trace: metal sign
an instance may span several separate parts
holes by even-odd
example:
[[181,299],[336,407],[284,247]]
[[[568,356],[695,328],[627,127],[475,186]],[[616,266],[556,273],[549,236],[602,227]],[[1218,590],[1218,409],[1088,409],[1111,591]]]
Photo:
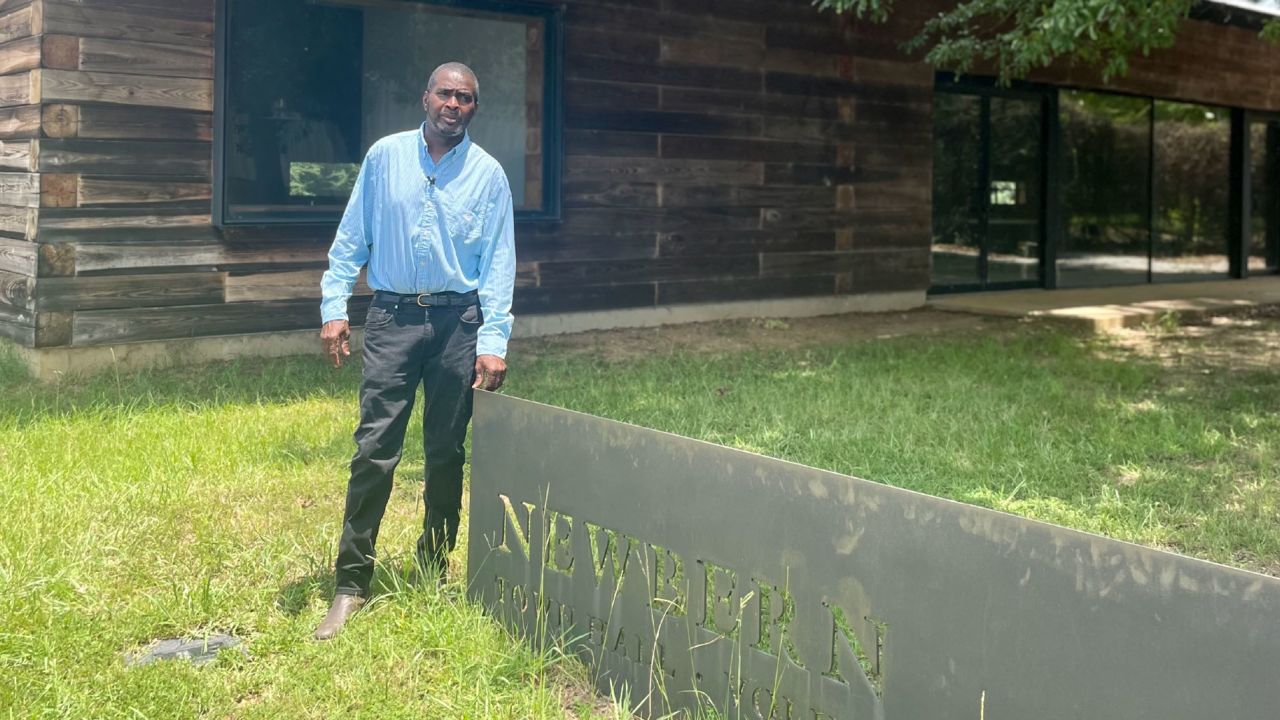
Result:
[[603,691],[627,689],[629,701],[649,716],[710,705],[735,718],[936,720],[1280,719],[1280,580],[689,439],[498,395],[476,394],[470,508],[469,593],[533,644],[565,643],[588,660]]

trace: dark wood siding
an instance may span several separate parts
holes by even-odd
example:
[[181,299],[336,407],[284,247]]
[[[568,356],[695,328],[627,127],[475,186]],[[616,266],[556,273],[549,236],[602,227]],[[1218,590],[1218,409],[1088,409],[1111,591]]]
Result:
[[[902,2],[891,26],[874,26],[815,11],[807,0],[570,0],[565,12],[565,108],[562,221],[518,224],[517,314],[925,289],[929,281],[933,69],[900,54],[900,44],[936,6]],[[0,334],[37,346],[78,345],[316,327],[318,286],[333,228],[211,228],[214,0],[0,0]],[[1243,30],[1190,22],[1177,48],[1139,61],[1116,86],[1132,93],[1280,110],[1280,52]],[[1096,87],[1096,76],[1070,68],[1042,72],[1039,79]],[[351,309],[359,322],[369,291],[362,284]]]

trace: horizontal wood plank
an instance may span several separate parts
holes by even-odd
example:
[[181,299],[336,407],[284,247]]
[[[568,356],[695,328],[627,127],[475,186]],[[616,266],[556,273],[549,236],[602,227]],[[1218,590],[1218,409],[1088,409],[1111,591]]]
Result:
[[71,344],[76,346],[108,343],[212,336],[253,332],[269,332],[308,328],[318,329],[321,323],[319,304],[312,300],[259,302],[175,306],[159,308],[140,308],[82,311],[74,313]]
[[41,133],[41,105],[27,105],[16,107],[0,108],[0,139],[38,138]]
[[[325,270],[320,269],[277,272],[260,272],[248,274],[232,273],[226,278],[225,285],[226,302],[242,302],[271,300],[312,299],[318,303],[321,296],[320,283]],[[352,291],[354,296],[366,296],[374,293],[367,283],[362,270]]]
[[37,104],[41,102],[42,70],[30,70],[10,75],[0,76],[0,107],[11,107]]
[[74,0],[44,0],[44,33],[82,37],[106,38],[176,45],[190,45],[203,48],[213,46],[213,20],[197,20],[148,12],[136,6],[121,5],[113,6],[102,3],[78,2]]
[[4,237],[0,237],[0,271],[35,277],[38,269],[38,245],[22,240]]
[[32,36],[13,40],[0,45],[0,75],[4,75],[37,69],[41,66],[41,38]]
[[30,241],[35,239],[38,231],[39,209],[35,208],[18,206],[0,205],[0,234]]
[[143,107],[100,105],[77,105],[55,103],[45,106],[43,113],[43,128],[46,136],[53,138],[140,140],[180,140],[210,142],[212,138],[212,116],[209,112],[173,110]]
[[[70,172],[99,175],[142,175],[209,176],[211,172],[210,148],[207,143],[143,142],[73,139],[50,139],[42,141],[38,147],[39,170],[43,172]],[[162,179],[152,181],[163,184]],[[0,164],[4,157],[0,153]]]
[[75,5],[91,10],[123,11],[146,17],[166,17],[207,22],[212,22],[214,18],[214,3],[209,0],[60,0],[67,4]]
[[516,288],[513,302],[513,311],[519,315],[530,315],[569,312],[598,311],[654,306],[656,297],[655,285],[651,282],[607,285]]
[[[45,102],[92,102],[190,110],[213,111],[213,85],[211,80],[49,69],[42,71],[40,93]],[[0,102],[5,102],[3,89],[0,85]],[[17,102],[7,104],[27,104]]]
[[224,302],[223,275],[217,272],[179,273],[48,278],[41,278],[36,293],[36,307],[41,311],[68,311],[141,307],[160,307]]
[[639,158],[620,160],[610,157],[582,155],[566,157],[564,164],[564,177],[566,181],[643,182],[678,182],[682,183],[711,182],[742,184],[760,184],[764,179],[764,165],[756,162],[729,160],[694,160]]
[[215,242],[217,238],[208,213],[194,213],[186,209],[168,210],[162,212],[157,208],[46,208],[39,213],[39,233],[41,241],[46,243],[81,242],[198,241]]
[[707,231],[667,233],[660,236],[658,248],[661,256],[685,256],[690,257],[728,255],[742,255],[755,253],[831,251],[835,249],[835,231],[800,232],[787,230],[766,231],[741,231],[729,232]]
[[35,333],[34,322],[30,323],[21,322],[0,318],[0,338],[6,338],[13,341],[21,347],[33,347],[35,343]]
[[658,303],[662,305],[753,300],[761,300],[813,296],[833,296],[835,289],[835,279],[833,275],[822,275],[780,278],[743,278],[727,280],[704,280],[688,282],[662,282],[657,285]]
[[135,178],[113,178],[94,176],[80,176],[78,188],[78,206],[123,204],[165,203],[194,200],[206,200],[212,198],[212,185],[206,181],[188,180],[184,181],[168,178],[139,179]]
[[[213,46],[173,45],[104,38],[63,36],[45,36],[45,67],[70,70],[168,77],[213,79]],[[65,52],[52,50],[61,50],[64,44],[69,46]]]
[[39,150],[41,141],[32,139],[20,140],[0,141],[0,171],[11,171],[34,172],[38,171],[38,162]]
[[181,243],[169,244],[154,242],[142,243],[76,243],[78,273],[113,272],[150,268],[162,269],[199,268],[231,269],[240,266],[274,265],[281,266],[327,263],[328,246],[290,247],[232,248],[222,244]]
[[0,305],[6,305],[12,308],[34,311],[36,307],[36,278],[27,275],[4,271],[0,271]]
[[538,265],[539,287],[548,287],[570,285],[619,284],[676,280],[680,279],[695,280],[759,276],[759,260],[757,254],[706,258],[679,257],[585,261],[542,262]]
[[12,10],[0,11],[0,43],[7,43],[13,40],[39,35],[42,31],[41,23],[42,17],[39,5],[34,4]]
[[0,172],[0,205],[33,208],[40,206],[40,176],[34,173]]

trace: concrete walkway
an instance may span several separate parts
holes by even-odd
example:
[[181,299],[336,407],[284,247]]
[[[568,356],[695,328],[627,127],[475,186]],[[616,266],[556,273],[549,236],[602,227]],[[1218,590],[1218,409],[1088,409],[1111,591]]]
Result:
[[1239,280],[1055,290],[1049,291],[1039,289],[940,295],[929,298],[928,305],[938,310],[1017,317],[1050,317],[1081,324],[1099,332],[1156,321],[1168,312],[1176,313],[1184,319],[1199,317],[1222,311],[1268,305],[1280,305],[1280,276],[1272,275]]

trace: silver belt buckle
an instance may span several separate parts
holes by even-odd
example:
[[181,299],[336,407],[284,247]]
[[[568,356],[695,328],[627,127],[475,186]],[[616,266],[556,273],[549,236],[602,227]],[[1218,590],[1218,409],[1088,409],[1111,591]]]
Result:
[[423,299],[429,296],[429,293],[422,293],[417,296],[416,301],[419,307],[431,307],[432,305],[428,303],[424,303]]

